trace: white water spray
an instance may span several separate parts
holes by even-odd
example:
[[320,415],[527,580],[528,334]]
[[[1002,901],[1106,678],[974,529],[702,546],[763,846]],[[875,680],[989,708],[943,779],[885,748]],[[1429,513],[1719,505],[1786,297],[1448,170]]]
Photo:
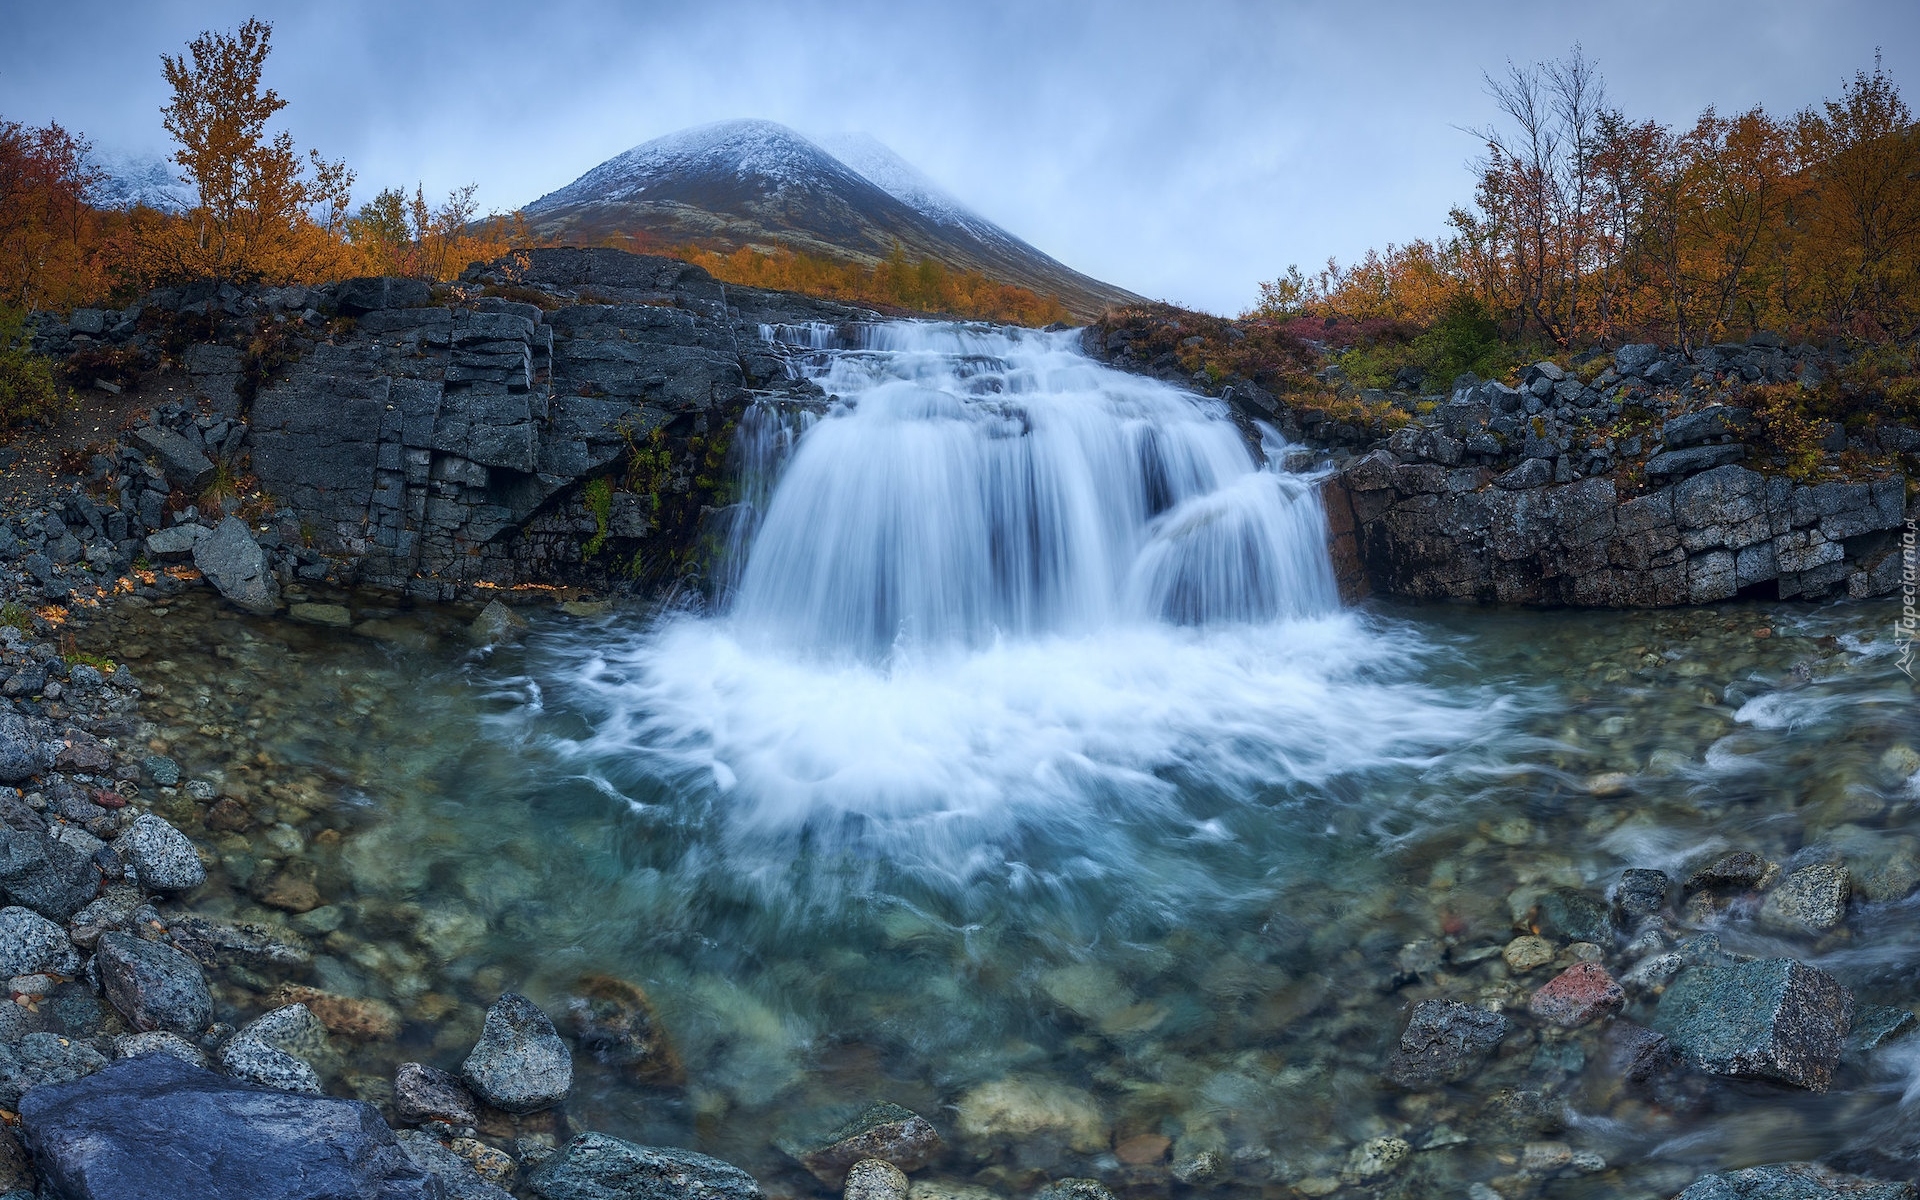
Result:
[[[1322,510],[1310,482],[1261,467],[1221,404],[1101,367],[1076,352],[1077,336],[902,322],[863,329],[858,349],[800,357],[800,367],[838,400],[797,444],[754,535],[732,611],[741,633],[790,651],[878,660],[902,646],[986,645],[996,638],[1083,634],[1147,621],[1197,625],[1324,614],[1337,606]],[[828,338],[822,326],[768,331],[813,350]]]

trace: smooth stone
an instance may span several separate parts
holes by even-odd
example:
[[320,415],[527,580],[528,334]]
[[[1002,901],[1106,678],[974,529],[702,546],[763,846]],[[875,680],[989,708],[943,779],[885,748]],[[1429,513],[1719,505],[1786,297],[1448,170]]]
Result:
[[106,997],[137,1032],[168,1031],[190,1038],[200,1035],[212,1022],[212,998],[199,964],[176,948],[120,932],[108,932],[100,936],[95,961]]
[[904,1171],[915,1171],[930,1161],[945,1147],[938,1133],[927,1119],[900,1106],[884,1102],[871,1104],[822,1137],[806,1145],[783,1145],[779,1147],[828,1188],[841,1188],[853,1163],[866,1159],[886,1160]]
[[1537,936],[1525,935],[1514,939],[1503,949],[1502,956],[1508,967],[1517,972],[1526,973],[1550,964],[1556,956],[1557,951],[1551,942]]
[[441,1183],[449,1200],[512,1200],[512,1194],[496,1184],[481,1177],[472,1164],[431,1134],[417,1130],[403,1130],[396,1134],[397,1141],[416,1165],[434,1175]]
[[606,1135],[588,1132],[576,1136],[528,1175],[527,1186],[543,1200],[761,1200],[761,1188],[748,1173],[724,1161],[678,1148],[642,1146]]
[[1577,1027],[1624,1007],[1625,991],[1598,963],[1582,962],[1570,968],[1539,989],[1530,1000],[1529,1009],[1535,1015],[1566,1028]]
[[37,1088],[22,1101],[20,1112],[27,1143],[50,1186],[66,1200],[155,1200],[160,1197],[192,1197],[196,1200],[329,1200],[338,1196],[372,1200],[441,1200],[430,1175],[411,1162],[375,1109],[364,1102],[296,1095],[253,1087],[204,1071],[163,1053],[116,1061],[84,1079]]
[[549,1108],[563,1100],[572,1086],[571,1053],[544,1012],[522,995],[506,992],[487,1012],[481,1037],[461,1068],[464,1077],[479,1099],[508,1113],[523,1114]]
[[911,1186],[906,1174],[893,1164],[879,1159],[865,1159],[856,1163],[847,1171],[842,1195],[844,1200],[907,1200]]
[[1017,1144],[1040,1133],[1053,1134],[1080,1153],[1098,1153],[1108,1147],[1108,1124],[1096,1099],[1088,1092],[1049,1080],[1010,1077],[978,1085],[960,1096],[956,1106],[956,1126],[964,1136],[981,1141]]
[[1821,1200],[1824,1196],[1851,1200],[1914,1200],[1917,1193],[1912,1184],[1846,1175],[1812,1163],[1789,1163],[1756,1167],[1704,1176],[1682,1191],[1674,1200]]
[[1844,919],[1850,888],[1848,868],[1838,863],[1816,863],[1789,873],[1768,893],[1758,916],[1763,923],[1778,929],[1819,933],[1833,928]]
[[349,628],[353,623],[350,611],[342,605],[308,602],[302,602],[289,605],[287,616],[291,619],[299,622],[334,628]]
[[115,851],[133,867],[142,884],[155,891],[187,891],[205,882],[205,870],[191,841],[170,823],[152,813],[142,813],[114,843]]
[[1672,880],[1662,871],[1643,868],[1631,868],[1623,872],[1620,882],[1615,887],[1612,899],[1612,911],[1616,923],[1629,931],[1643,919],[1659,914],[1666,909]]
[[120,1035],[113,1042],[113,1058],[118,1059],[136,1058],[151,1054],[167,1054],[196,1067],[211,1070],[212,1062],[204,1050],[176,1034],[164,1031]]
[[1082,1178],[1066,1178],[1049,1182],[1035,1192],[1033,1200],[1115,1200],[1113,1192],[1097,1180]]
[[45,972],[73,976],[79,972],[79,956],[65,928],[21,906],[0,907],[0,976],[9,977]]
[[1767,873],[1768,864],[1764,858],[1750,851],[1736,851],[1722,856],[1692,873],[1685,882],[1686,891],[1727,889],[1734,888],[1745,890],[1757,886]]
[[49,1032],[31,1032],[12,1045],[0,1044],[0,1108],[17,1110],[25,1094],[44,1086],[79,1079],[106,1066],[108,1060],[85,1041],[61,1037]]
[[602,1063],[622,1068],[639,1082],[677,1086],[685,1081],[684,1068],[648,995],[637,985],[609,976],[586,976],[575,984],[566,1001],[564,1020],[578,1048]]
[[1607,906],[1598,899],[1580,890],[1571,888],[1555,888],[1541,896],[1538,903],[1540,934],[1563,941],[1611,944],[1613,932]]

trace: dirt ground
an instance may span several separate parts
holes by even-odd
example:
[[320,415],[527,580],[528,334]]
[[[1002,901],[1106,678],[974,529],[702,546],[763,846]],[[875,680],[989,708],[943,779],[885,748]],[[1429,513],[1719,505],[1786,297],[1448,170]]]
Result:
[[0,436],[0,448],[17,451],[20,459],[0,469],[0,512],[17,512],[34,505],[57,481],[73,478],[60,467],[62,457],[80,454],[80,473],[86,474],[87,447],[103,447],[118,437],[148,408],[179,398],[187,392],[184,378],[157,374],[141,380],[139,386],[117,395],[95,388],[73,390],[73,403],[51,428],[32,428]]

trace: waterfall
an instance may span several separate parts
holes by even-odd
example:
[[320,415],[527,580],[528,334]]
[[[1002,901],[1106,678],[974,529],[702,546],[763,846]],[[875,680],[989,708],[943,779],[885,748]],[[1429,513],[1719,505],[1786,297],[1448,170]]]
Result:
[[740,437],[741,501],[727,574],[729,617],[743,637],[817,656],[879,662],[902,647],[983,646],[996,639],[1085,634],[1126,624],[1256,622],[1326,613],[1337,606],[1322,509],[1310,481],[1262,466],[1222,405],[1165,384],[1111,370],[1080,354],[1077,334],[902,321],[842,329],[820,324],[764,328],[762,335],[788,349],[791,372],[817,383],[830,398],[823,414],[796,414],[769,400],[747,415]]

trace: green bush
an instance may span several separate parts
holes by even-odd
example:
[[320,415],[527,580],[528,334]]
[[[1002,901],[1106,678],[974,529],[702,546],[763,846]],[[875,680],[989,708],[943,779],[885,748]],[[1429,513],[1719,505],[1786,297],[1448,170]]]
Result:
[[1553,354],[1551,347],[1509,339],[1481,299],[1468,293],[1458,293],[1451,299],[1441,317],[1430,327],[1410,337],[1387,338],[1354,347],[1338,357],[1339,364],[1356,386],[1391,388],[1402,369],[1411,366],[1423,371],[1426,391],[1444,391],[1455,377],[1466,371],[1482,378],[1499,379],[1517,365]]
[[25,311],[0,306],[0,431],[31,421],[48,419],[58,411],[60,392],[49,360],[32,352],[24,328]]

